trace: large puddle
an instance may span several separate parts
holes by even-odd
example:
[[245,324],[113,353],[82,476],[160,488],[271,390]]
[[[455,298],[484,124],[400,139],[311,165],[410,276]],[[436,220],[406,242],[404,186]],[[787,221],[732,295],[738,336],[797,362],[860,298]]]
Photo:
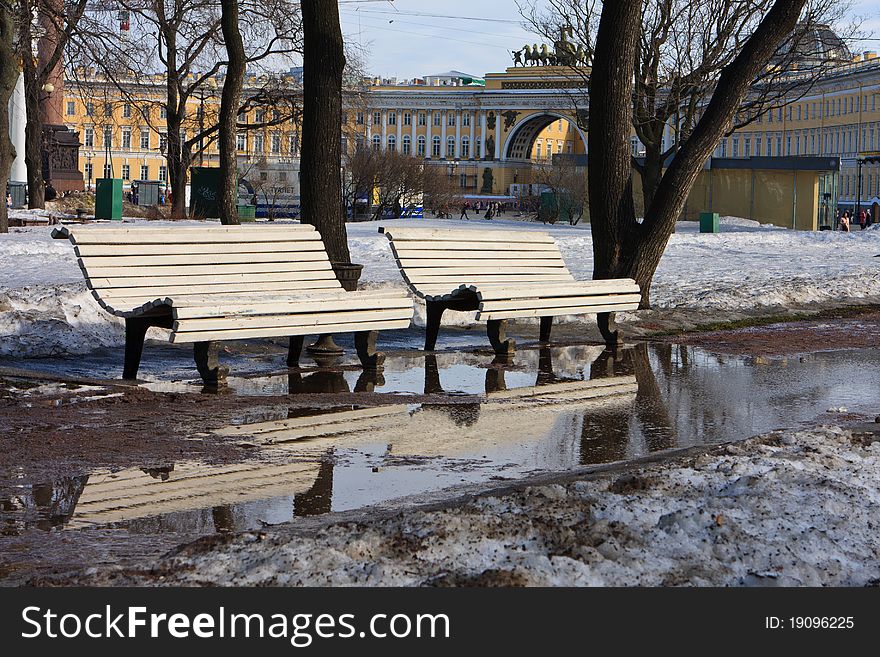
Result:
[[[813,422],[829,409],[844,406],[854,412],[874,412],[880,399],[880,354],[876,349],[827,352],[789,358],[755,358],[719,355],[691,346],[643,344],[624,349],[615,357],[597,347],[581,346],[521,350],[512,361],[501,361],[479,351],[441,353],[430,357],[414,351],[390,356],[382,376],[371,377],[349,368],[325,368],[307,372],[260,375],[261,354],[248,373],[230,379],[230,393],[290,395],[290,408],[276,415],[244,418],[219,432],[230,439],[254,446],[260,456],[246,463],[217,466],[191,462],[169,462],[165,467],[93,472],[17,488],[0,500],[0,530],[6,537],[36,530],[113,530],[114,538],[164,534],[190,538],[219,531],[255,529],[295,518],[357,508],[470,484],[489,484],[541,473],[562,472],[586,465],[619,461],[662,450],[736,440],[778,428]],[[367,408],[355,405],[303,407],[296,396],[359,391],[388,393],[387,405]],[[151,387],[193,386],[192,381],[171,382],[155,380]],[[186,354],[172,350],[173,367],[185,368]]]

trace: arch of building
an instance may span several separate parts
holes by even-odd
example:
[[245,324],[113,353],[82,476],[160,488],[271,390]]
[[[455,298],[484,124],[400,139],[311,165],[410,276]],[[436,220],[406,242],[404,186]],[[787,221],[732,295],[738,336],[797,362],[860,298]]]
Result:
[[527,115],[516,122],[508,135],[501,152],[502,160],[529,160],[533,147],[540,134],[555,121],[562,119],[568,122],[578,133],[583,143],[586,152],[588,142],[585,134],[579,127],[574,117],[561,112],[541,111]]

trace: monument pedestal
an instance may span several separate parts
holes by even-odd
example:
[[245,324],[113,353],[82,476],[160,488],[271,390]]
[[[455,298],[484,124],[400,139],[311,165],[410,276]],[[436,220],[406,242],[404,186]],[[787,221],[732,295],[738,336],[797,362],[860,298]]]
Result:
[[67,191],[84,191],[83,174],[79,170],[79,149],[81,145],[78,133],[63,125],[45,125],[43,129],[43,177],[45,182],[51,184],[59,195]]

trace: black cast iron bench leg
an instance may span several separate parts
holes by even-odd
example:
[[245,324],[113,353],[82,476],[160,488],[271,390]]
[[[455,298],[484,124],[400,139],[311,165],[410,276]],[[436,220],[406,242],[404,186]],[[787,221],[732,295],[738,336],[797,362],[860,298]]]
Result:
[[146,331],[151,327],[172,328],[173,320],[170,314],[150,317],[134,317],[125,319],[125,332],[126,336],[123,372],[123,380],[136,380],[142,356]]
[[490,342],[496,354],[501,355],[512,354],[515,350],[515,341],[512,339],[507,339],[505,334],[506,324],[506,320],[488,320],[487,325],[487,334]]
[[361,331],[354,334],[355,345],[358,356],[362,365],[365,370],[377,370],[381,369],[385,360],[385,354],[376,351],[376,343],[378,336],[378,331]]
[[228,368],[219,365],[219,343],[211,341],[209,342],[200,342],[194,343],[193,353],[196,366],[206,386],[216,385],[228,376]]

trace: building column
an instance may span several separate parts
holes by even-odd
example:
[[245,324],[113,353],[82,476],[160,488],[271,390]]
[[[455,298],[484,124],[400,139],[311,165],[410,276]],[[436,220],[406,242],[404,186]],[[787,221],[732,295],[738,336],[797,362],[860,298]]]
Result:
[[418,147],[417,142],[417,130],[418,112],[414,110],[411,113],[411,155],[417,156],[417,151]]
[[381,151],[384,152],[387,150],[387,110],[381,110],[381,139],[382,137]]
[[488,112],[483,109],[481,119],[481,138],[480,151],[477,155],[478,159],[485,159],[486,157],[487,122]]
[[456,133],[455,156],[456,160],[460,159],[461,155],[461,130],[462,112],[459,110],[457,110],[453,113],[456,117]]
[[403,111],[397,113],[396,121],[397,121],[396,148],[398,152],[402,152],[402,138],[403,116]]
[[432,158],[432,137],[433,115],[433,111],[429,109],[430,110],[426,110],[426,151],[425,156],[428,160]]
[[501,110],[497,110],[495,113],[496,120],[495,127],[495,141],[494,160],[501,160],[501,120],[502,122]]
[[447,111],[441,111],[441,150],[440,154],[442,159],[446,159],[446,150],[447,128],[448,116]]
[[474,158],[478,156],[475,151],[475,128],[476,112],[469,112],[470,120],[470,129],[469,140],[470,138],[469,147],[469,158]]

